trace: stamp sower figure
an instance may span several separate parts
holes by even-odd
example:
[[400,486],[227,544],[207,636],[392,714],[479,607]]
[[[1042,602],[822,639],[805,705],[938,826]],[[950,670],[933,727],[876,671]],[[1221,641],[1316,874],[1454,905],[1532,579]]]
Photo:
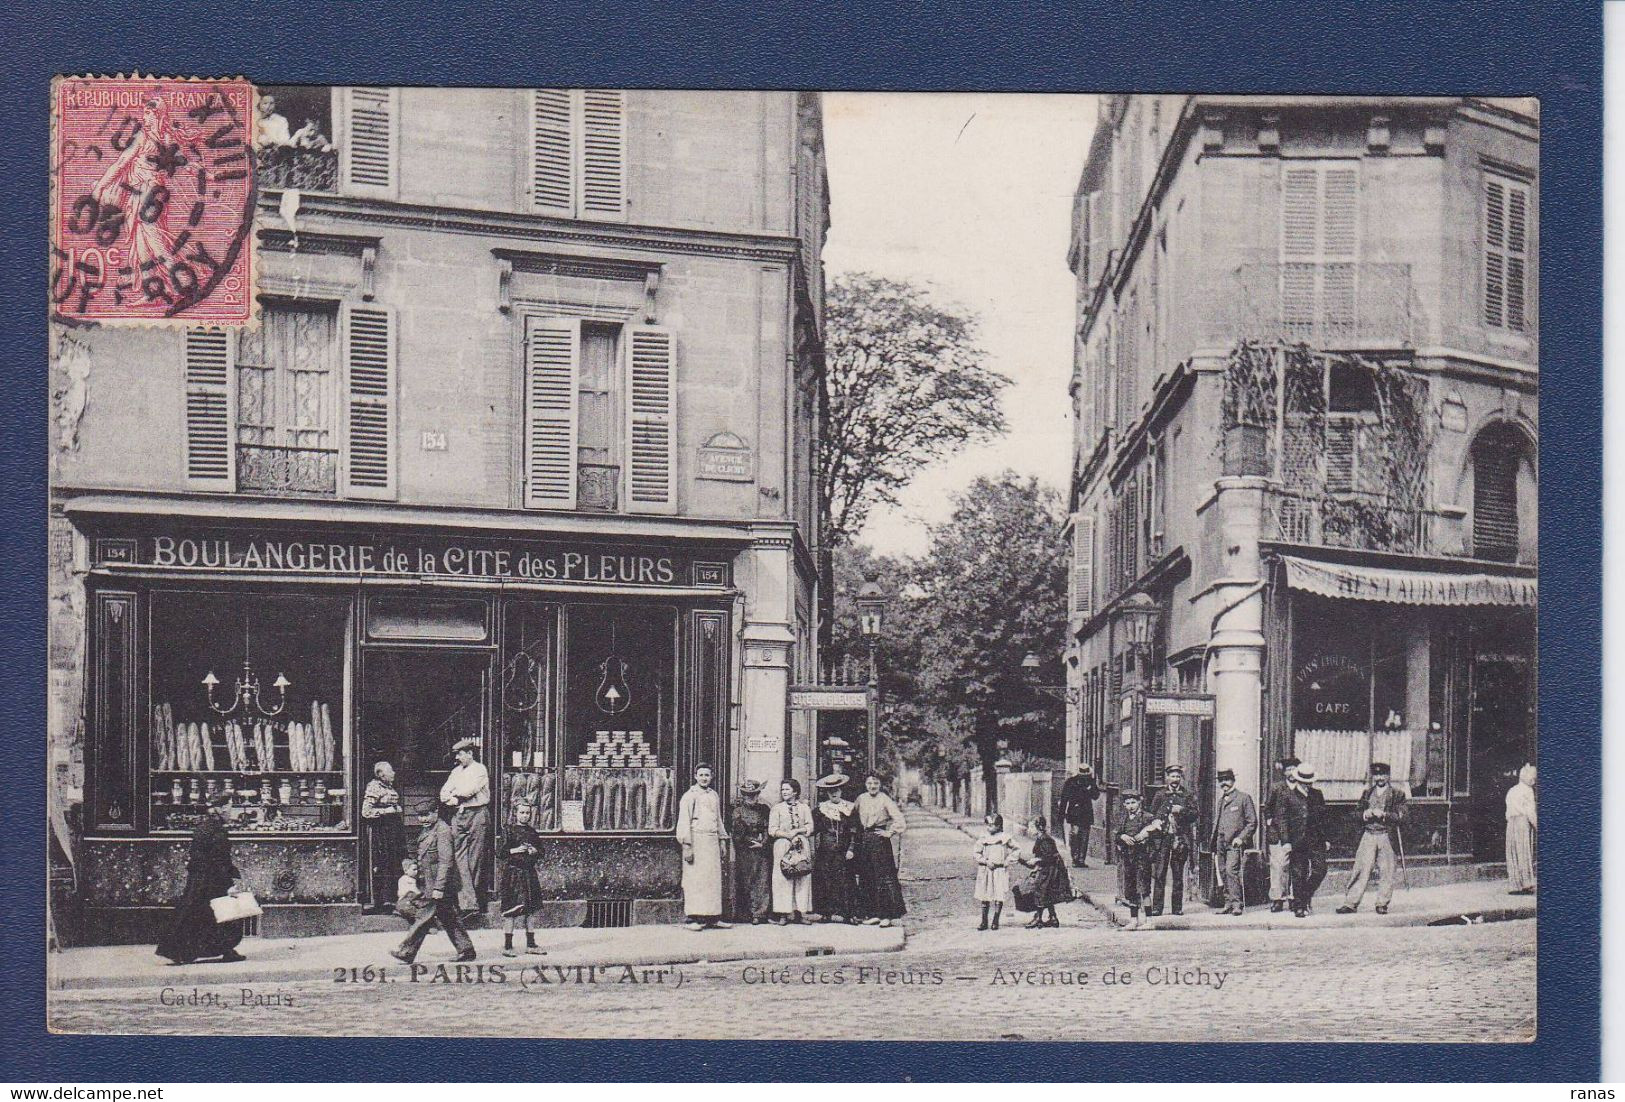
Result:
[[[998,930],[1004,900],[1010,891],[1009,863],[1016,850],[1015,842],[1005,829],[1002,814],[990,813],[983,819],[988,828],[988,834],[976,841],[974,851],[977,868],[974,895],[981,905],[981,918],[978,931]],[[991,909],[991,925],[989,919]]]
[[1362,820],[1362,833],[1356,852],[1352,877],[1337,913],[1348,914],[1356,912],[1368,886],[1374,867],[1378,877],[1376,913],[1386,914],[1394,894],[1397,863],[1394,832],[1401,828],[1407,817],[1406,793],[1391,783],[1391,768],[1387,762],[1372,762],[1370,768],[1371,779],[1360,798],[1358,807]]
[[220,794],[210,799],[209,808],[195,827],[189,844],[186,882],[168,929],[156,947],[156,953],[178,964],[187,964],[199,959],[217,957],[225,963],[246,959],[235,950],[243,936],[243,921],[216,923],[210,900],[236,892],[236,883],[241,876],[234,863],[223,809],[232,801],[229,795]]
[[768,832],[773,841],[771,874],[773,923],[780,925],[805,922],[805,914],[812,912],[812,874],[791,877],[784,874],[783,862],[792,849],[800,850],[804,846],[810,856],[813,821],[811,810],[801,798],[800,782],[787,778],[780,786],[781,801],[772,808],[769,818]]
[[1283,799],[1283,818],[1287,840],[1292,848],[1289,863],[1292,884],[1293,912],[1296,917],[1305,917],[1311,909],[1314,895],[1326,875],[1326,817],[1324,796],[1313,787],[1316,775],[1312,765],[1300,762],[1289,776],[1291,783]]
[[814,869],[812,875],[812,909],[821,921],[842,921],[855,925],[859,921],[857,890],[853,869],[856,853],[857,824],[854,804],[842,797],[842,789],[849,779],[839,772],[821,778],[816,786],[825,797],[813,810]]
[[404,821],[401,797],[394,783],[395,775],[392,765],[387,761],[379,761],[374,768],[374,776],[365,789],[361,807],[361,817],[367,829],[371,892],[370,914],[388,914],[397,902],[396,880],[405,848]]
[[733,844],[734,870],[734,919],[760,925],[767,920],[771,907],[771,853],[767,831],[770,808],[758,798],[764,784],[760,780],[748,779],[740,784],[740,796],[732,804],[729,815],[729,833]]
[[456,764],[439,792],[442,803],[455,809],[454,831],[459,878],[458,905],[466,917],[479,911],[486,850],[486,836],[489,826],[490,784],[486,767],[474,758],[480,742],[474,738],[464,738],[453,745]]
[[682,886],[688,930],[698,931],[708,928],[731,928],[723,919],[722,850],[724,834],[720,796],[712,787],[713,771],[709,764],[700,764],[695,768],[694,783],[679,802],[676,836],[682,847]]
[[420,848],[420,862],[428,898],[402,943],[390,954],[404,963],[412,963],[434,924],[438,922],[451,941],[456,953],[456,962],[473,961],[476,956],[473,944],[461,921],[457,901],[461,870],[456,859],[456,846],[453,820],[456,813],[450,803],[441,803],[434,823]]
[[1124,816],[1117,826],[1116,847],[1118,862],[1118,898],[1130,910],[1131,926],[1139,926],[1141,908],[1149,897],[1151,880],[1150,869],[1151,846],[1159,830],[1156,820],[1143,808],[1140,792],[1124,791],[1121,796]]
[[1535,833],[1538,827],[1536,794],[1534,788],[1537,778],[1536,765],[1526,764],[1520,768],[1517,784],[1509,789],[1505,798],[1506,814],[1506,858],[1510,895],[1533,895],[1536,888],[1535,851]]
[[1236,788],[1234,770],[1224,769],[1217,773],[1220,795],[1215,812],[1214,825],[1209,839],[1215,862],[1220,866],[1225,898],[1224,914],[1242,915],[1244,909],[1244,893],[1243,870],[1246,850],[1252,843],[1257,826],[1257,813],[1252,796]]
[[1290,756],[1275,762],[1275,777],[1262,809],[1265,826],[1265,839],[1268,850],[1271,912],[1282,912],[1291,900],[1289,860],[1291,848],[1283,822],[1283,802],[1290,787],[1290,775],[1299,763],[1296,757]]
[[1094,817],[1093,801],[1099,797],[1100,791],[1091,766],[1086,763],[1080,763],[1077,774],[1068,778],[1062,788],[1058,808],[1061,817],[1068,829],[1071,862],[1074,867],[1086,868],[1089,839]]
[[1186,867],[1195,850],[1195,828],[1196,804],[1193,794],[1184,788],[1182,767],[1171,764],[1164,768],[1165,788],[1153,798],[1149,813],[1162,825],[1153,847],[1153,883],[1147,913],[1154,916],[1162,913],[1169,873],[1172,869],[1172,882],[1169,902],[1174,915],[1182,914]]
[[865,924],[888,926],[906,913],[891,839],[906,829],[903,813],[891,796],[882,791],[881,780],[877,774],[871,773],[865,777],[865,792],[859,794],[855,802],[860,832],[855,849],[859,894]]

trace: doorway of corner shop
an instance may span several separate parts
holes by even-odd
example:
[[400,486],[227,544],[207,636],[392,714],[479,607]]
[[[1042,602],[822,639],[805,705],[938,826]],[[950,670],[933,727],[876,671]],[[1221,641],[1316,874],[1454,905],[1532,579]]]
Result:
[[[387,760],[393,767],[404,810],[404,855],[415,858],[422,820],[436,811],[441,790],[454,764],[452,746],[467,737],[479,741],[478,758],[494,775],[491,691],[494,655],[488,603],[482,599],[426,600],[415,598],[371,597],[366,604],[357,707],[360,787],[363,793],[377,763]],[[360,898],[373,906],[371,837],[363,829],[363,850],[359,864]],[[491,829],[481,843],[485,854],[478,888],[482,901],[489,897],[493,875]]]

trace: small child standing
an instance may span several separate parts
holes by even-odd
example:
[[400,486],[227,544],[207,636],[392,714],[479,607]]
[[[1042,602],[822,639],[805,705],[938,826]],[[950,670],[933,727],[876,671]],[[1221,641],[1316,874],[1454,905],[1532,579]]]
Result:
[[397,891],[396,913],[412,924],[418,916],[421,903],[421,891],[418,876],[419,871],[417,862],[409,857],[401,861],[402,874],[398,880]]
[[1008,863],[1016,847],[1012,838],[1004,829],[1003,815],[992,813],[984,817],[989,833],[975,843],[976,874],[975,897],[981,904],[981,920],[977,930],[998,930],[1004,900],[1010,889]]
[[501,888],[501,906],[505,923],[503,956],[516,957],[513,941],[516,925],[522,920],[526,938],[526,953],[534,955],[547,955],[537,945],[531,926],[531,913],[538,907],[540,894],[535,868],[542,841],[532,825],[535,808],[531,801],[519,800],[512,805],[512,819],[499,843],[498,851],[504,858],[504,867]]

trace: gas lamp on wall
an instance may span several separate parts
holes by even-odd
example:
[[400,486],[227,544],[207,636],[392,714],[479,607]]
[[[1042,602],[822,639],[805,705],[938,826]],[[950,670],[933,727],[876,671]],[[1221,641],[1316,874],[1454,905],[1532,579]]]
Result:
[[884,591],[878,583],[877,575],[870,574],[856,596],[855,603],[858,609],[860,631],[871,652],[877,644],[883,628],[887,599]]
[[1127,599],[1117,611],[1117,617],[1122,629],[1129,654],[1133,656],[1143,673],[1148,669],[1150,654],[1161,613],[1159,606],[1151,597],[1143,592],[1137,592]]

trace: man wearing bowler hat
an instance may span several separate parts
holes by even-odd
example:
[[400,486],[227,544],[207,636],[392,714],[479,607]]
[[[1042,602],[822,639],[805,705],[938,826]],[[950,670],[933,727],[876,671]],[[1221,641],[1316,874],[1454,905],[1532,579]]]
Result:
[[486,849],[485,840],[489,824],[490,784],[487,769],[474,756],[480,745],[478,739],[470,737],[455,742],[453,752],[456,762],[440,792],[440,803],[454,809],[453,829],[455,858],[460,879],[457,904],[464,917],[471,917],[479,911]]
[[1147,914],[1154,916],[1162,914],[1167,881],[1171,867],[1173,880],[1170,894],[1171,914],[1182,915],[1186,869],[1188,862],[1195,851],[1195,820],[1197,808],[1193,794],[1185,789],[1182,766],[1171,764],[1164,768],[1165,786],[1152,800],[1149,814],[1162,825],[1152,851],[1152,892],[1148,903]]
[[1284,807],[1290,787],[1290,778],[1300,761],[1294,756],[1289,756],[1274,762],[1275,774],[1261,810],[1265,828],[1265,842],[1268,850],[1270,911],[1282,912],[1291,900],[1291,885],[1289,867],[1290,846],[1284,821]]
[[1257,813],[1252,796],[1236,788],[1234,770],[1225,769],[1218,771],[1217,778],[1220,791],[1210,843],[1216,865],[1221,872],[1225,898],[1224,914],[1240,915],[1244,912],[1243,868],[1246,849],[1251,845],[1257,826]]
[[1387,914],[1395,888],[1396,857],[1394,835],[1406,819],[1406,794],[1391,783],[1391,767],[1386,762],[1373,762],[1370,767],[1370,782],[1363,792],[1358,805],[1362,821],[1362,833],[1355,857],[1353,875],[1337,914],[1351,914],[1356,912],[1368,886],[1374,868],[1378,877],[1376,913]]

